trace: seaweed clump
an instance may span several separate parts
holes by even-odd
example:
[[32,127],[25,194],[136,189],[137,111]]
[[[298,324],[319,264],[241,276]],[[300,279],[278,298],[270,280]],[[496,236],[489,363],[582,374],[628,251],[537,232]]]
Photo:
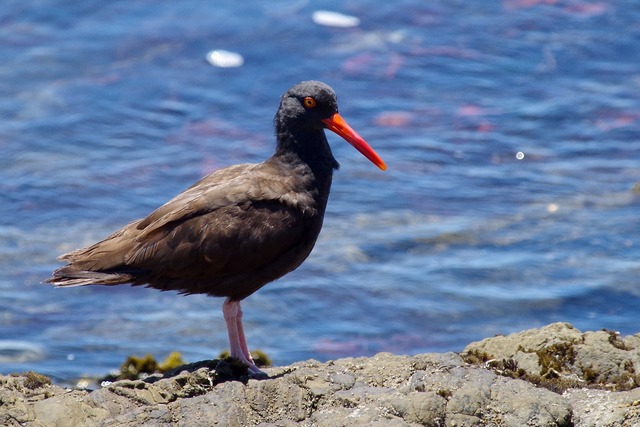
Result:
[[[249,378],[247,366],[238,360],[230,357],[229,352],[222,352],[217,359],[186,364],[180,352],[173,352],[160,363],[152,355],[148,354],[142,357],[132,355],[127,358],[116,373],[108,375],[101,379],[101,383],[117,381],[125,379],[130,380],[147,379],[153,382],[155,374],[174,376],[183,370],[193,371],[203,367],[217,371],[218,382],[236,379],[244,380]],[[253,350],[252,355],[257,366],[262,367],[271,366],[272,361],[265,353],[259,350]]]
[[34,371],[27,371],[20,374],[24,377],[23,386],[28,389],[33,390],[43,387],[52,385],[52,379],[42,374],[38,373]]
[[142,357],[132,355],[127,357],[120,367],[119,371],[115,374],[111,374],[102,379],[102,381],[115,381],[125,379],[134,380],[139,379],[143,379],[151,375],[160,373],[161,374],[176,368],[177,367],[185,364],[180,352],[171,352],[162,362],[158,362],[152,355],[148,354]]

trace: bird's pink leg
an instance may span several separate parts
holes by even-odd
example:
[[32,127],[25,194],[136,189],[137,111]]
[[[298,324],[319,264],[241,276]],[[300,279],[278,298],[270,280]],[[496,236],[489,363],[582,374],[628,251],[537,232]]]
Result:
[[239,360],[247,365],[250,373],[258,375],[267,375],[256,366],[251,356],[247,346],[242,324],[242,313],[240,301],[233,301],[227,298],[223,304],[223,315],[227,326],[230,345],[230,356]]

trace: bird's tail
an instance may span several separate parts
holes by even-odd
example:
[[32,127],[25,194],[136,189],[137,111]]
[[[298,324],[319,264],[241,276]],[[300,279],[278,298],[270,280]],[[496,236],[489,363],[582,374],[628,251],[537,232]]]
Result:
[[83,270],[77,268],[72,265],[68,265],[54,271],[51,277],[45,283],[50,283],[58,287],[68,287],[90,285],[115,285],[119,284],[130,283],[135,280],[135,276],[127,273],[115,272],[106,272]]

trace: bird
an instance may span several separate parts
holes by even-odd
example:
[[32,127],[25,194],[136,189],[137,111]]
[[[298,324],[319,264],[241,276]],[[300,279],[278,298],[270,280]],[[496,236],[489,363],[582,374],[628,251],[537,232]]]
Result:
[[59,287],[130,284],[186,294],[204,294],[215,297],[225,297],[222,310],[228,333],[231,356],[247,366],[248,375],[259,376],[266,375],[255,363],[248,349],[242,319],[241,301],[265,285],[296,269],[310,254],[321,230],[334,171],[340,167],[332,153],[325,133],[327,129],[341,136],[381,170],[386,170],[386,164],[361,136],[349,126],[339,113],[336,94],[328,84],[317,81],[305,81],[295,85],[283,94],[274,120],[276,147],[273,155],[260,163],[232,165],[212,172],[145,217],[132,222],[95,244],[61,255],[58,259],[68,264],[55,270],[46,282]]

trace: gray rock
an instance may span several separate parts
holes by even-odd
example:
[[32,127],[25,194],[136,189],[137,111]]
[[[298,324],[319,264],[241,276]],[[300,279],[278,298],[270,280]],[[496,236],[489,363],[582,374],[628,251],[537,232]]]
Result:
[[[521,379],[505,376],[489,364],[468,364],[457,353],[425,354],[410,357],[382,353],[370,358],[346,358],[324,363],[309,361],[267,370],[271,378],[261,380],[241,378],[234,380],[209,367],[192,366],[185,370],[137,381],[118,381],[96,391],[71,390],[44,383],[31,383],[21,376],[0,376],[0,424],[11,426],[195,426],[326,427],[369,426],[629,426],[640,423],[640,389],[618,392],[572,388],[559,394]],[[561,366],[563,375],[573,374],[588,364],[603,370],[590,374],[602,384],[631,369],[637,341],[635,337],[621,339],[606,332],[583,333],[565,324],[555,324],[541,329],[528,331],[508,337],[498,337],[472,344],[467,348],[504,358],[517,358],[527,370],[540,371],[536,352],[557,344],[563,347],[569,342],[581,346]]]
[[625,392],[614,392],[605,390],[583,389],[571,389],[566,391],[563,395],[574,409],[576,425],[582,427],[635,427],[640,425],[640,389],[637,389]]
[[640,386],[640,335],[622,338],[612,331],[581,332],[568,323],[555,323],[539,329],[533,329],[506,336],[498,336],[470,344],[463,350],[463,355],[482,355],[489,360],[489,364],[504,369],[504,361],[510,360],[513,366],[525,371],[529,380],[542,376],[545,384],[554,379],[559,392],[568,387],[602,387],[614,390],[627,390]]

